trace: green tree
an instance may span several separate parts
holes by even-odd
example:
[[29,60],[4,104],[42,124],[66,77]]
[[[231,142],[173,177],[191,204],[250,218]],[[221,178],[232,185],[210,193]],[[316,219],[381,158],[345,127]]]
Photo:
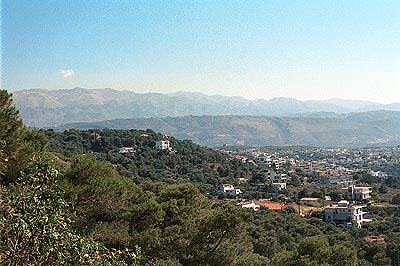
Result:
[[334,266],[357,265],[357,256],[356,251],[347,247],[343,245],[335,245],[327,249],[322,252],[322,256],[324,256],[324,261],[325,261],[330,265]]
[[19,116],[19,113],[13,104],[12,95],[5,90],[0,90],[0,140],[3,160],[0,166],[0,173],[4,183],[12,182],[19,176],[19,172],[23,169],[34,155],[39,152],[43,152],[46,146],[47,142],[45,135],[34,130],[25,128]]
[[395,204],[399,205],[400,203],[400,194],[396,194],[395,197],[394,195],[391,201],[392,204]]
[[6,147],[5,141],[1,141],[0,144],[0,176],[1,176],[5,175],[6,167],[6,163],[8,159],[7,159],[4,151],[5,145]]
[[173,258],[183,265],[231,265],[238,256],[251,253],[251,244],[248,240],[246,232],[243,228],[244,222],[248,220],[250,216],[249,211],[230,205],[223,205],[219,207],[211,208],[211,202],[192,184],[183,184],[169,185],[146,182],[143,186],[143,200],[131,206],[129,210],[129,218],[133,241],[142,247],[143,254],[149,261],[168,260]]
[[292,252],[284,252],[276,255],[273,259],[272,264],[278,266],[282,265],[295,266],[299,265],[310,266],[324,265],[337,266],[346,266],[348,265],[355,266],[359,263],[357,256],[356,251],[339,244],[339,245],[330,246],[327,239],[322,236],[315,236],[313,237],[308,237],[301,241],[296,249]]
[[293,185],[295,187],[301,186],[300,185],[302,181],[298,175],[294,173],[292,175],[291,173],[289,184]]
[[384,184],[382,184],[379,188],[378,190],[380,194],[381,192],[383,194],[388,192],[388,187]]
[[236,260],[231,264],[234,266],[269,266],[271,265],[269,259],[255,253],[249,253],[242,256],[238,256]]
[[71,230],[71,216],[69,212],[70,206],[63,196],[63,192],[57,184],[57,171],[48,159],[39,159],[32,162],[17,182],[1,188],[0,195],[0,264],[5,265],[113,265],[125,265],[129,263],[135,264],[139,259],[136,253],[126,252],[112,253],[97,243],[84,239]]
[[141,189],[130,179],[118,176],[117,172],[113,169],[111,164],[97,161],[94,156],[84,155],[72,157],[72,163],[65,175],[63,186],[67,196],[74,205],[76,213],[76,220],[73,226],[81,233],[103,243],[109,248],[115,248],[122,249],[135,246],[132,242],[129,221],[126,216],[130,215],[129,207],[137,203],[142,194]]
[[2,145],[1,149],[4,157],[7,158],[7,163],[4,163],[2,168],[3,176],[4,177],[7,167],[10,163],[15,162],[17,157],[18,151],[23,134],[24,127],[19,115],[18,111],[13,104],[12,95],[5,90],[0,90],[0,140]]

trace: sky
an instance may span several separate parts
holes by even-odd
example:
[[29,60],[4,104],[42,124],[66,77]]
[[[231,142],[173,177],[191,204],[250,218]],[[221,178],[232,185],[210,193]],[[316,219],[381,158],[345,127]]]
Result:
[[2,87],[10,91],[35,88],[52,89],[81,87],[88,88],[110,88],[140,92],[159,92],[194,91],[212,95],[216,94],[242,96],[248,99],[282,97],[291,97],[303,100],[338,98],[367,100],[385,103],[400,102],[400,0],[267,0],[263,1],[251,0],[192,0],[169,1],[133,0],[1,0]]

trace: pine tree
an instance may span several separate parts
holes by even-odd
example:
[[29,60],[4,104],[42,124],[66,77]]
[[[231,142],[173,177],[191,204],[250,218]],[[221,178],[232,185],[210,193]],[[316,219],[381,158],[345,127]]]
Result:
[[8,183],[14,181],[19,175],[21,170],[23,169],[36,152],[43,152],[47,144],[46,138],[43,132],[39,132],[25,127],[19,115],[19,112],[13,103],[12,94],[10,94],[5,90],[0,90],[0,174],[2,178],[2,183]]
[[18,144],[22,136],[23,128],[23,124],[19,116],[19,112],[18,111],[13,104],[12,95],[5,90],[0,90],[0,141],[2,145],[1,149],[2,151],[2,158],[3,156],[1,171],[4,174],[8,172],[9,165],[14,162],[17,156],[18,148]]

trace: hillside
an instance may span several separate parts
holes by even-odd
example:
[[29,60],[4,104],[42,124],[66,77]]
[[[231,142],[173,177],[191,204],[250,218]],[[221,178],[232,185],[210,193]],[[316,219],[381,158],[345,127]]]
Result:
[[197,143],[209,146],[219,146],[224,144],[235,145],[253,145],[257,146],[274,145],[302,145],[326,147],[339,146],[343,147],[380,146],[400,145],[400,112],[377,111],[362,113],[354,113],[332,117],[318,115],[314,118],[312,115],[300,117],[215,116],[193,116],[156,118],[122,119],[88,123],[77,123],[65,125],[58,129],[74,128],[79,129],[101,128],[124,129],[144,129],[151,128],[162,133],[175,136],[181,139],[189,139]]
[[198,115],[240,115],[263,116],[274,116],[291,115],[301,113],[324,112],[347,113],[362,110],[377,110],[381,109],[400,110],[398,104],[386,105],[372,102],[335,99],[322,101],[302,101],[291,98],[274,98],[270,100],[259,99],[255,100],[249,100],[242,97],[232,97],[216,95],[211,96],[200,93],[188,92],[181,92],[165,94],[157,93],[137,93],[130,91],[121,91],[110,89],[91,89],[76,88],[72,89],[52,90],[33,89],[14,92],[14,100],[24,122],[27,126],[42,127],[52,127],[68,123],[79,122],[98,121],[114,119],[139,118]]
[[[193,143],[187,140],[179,140],[171,136],[164,136],[151,130],[142,131],[138,130],[88,130],[84,131],[68,130],[61,132],[56,132],[48,129],[45,133],[49,141],[48,150],[68,157],[80,154],[94,154],[97,159],[110,162],[115,165],[120,174],[133,180],[138,184],[146,180],[160,181],[168,183],[182,183],[191,182],[197,185],[203,193],[216,194],[216,184],[225,183],[236,183],[238,177],[249,178],[256,167],[250,164],[243,164],[238,160],[232,160],[229,156],[213,150]],[[155,148],[157,140],[169,140],[172,150],[162,150]],[[118,151],[122,147],[133,147],[135,152],[123,154]]]

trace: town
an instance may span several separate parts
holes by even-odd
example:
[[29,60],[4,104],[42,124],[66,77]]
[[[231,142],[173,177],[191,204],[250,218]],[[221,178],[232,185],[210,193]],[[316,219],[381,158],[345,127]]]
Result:
[[289,207],[303,216],[317,213],[323,221],[340,224],[348,228],[354,226],[361,227],[371,221],[365,208],[370,205],[383,207],[398,203],[400,196],[399,184],[397,180],[400,148],[361,148],[357,149],[335,148],[291,147],[242,148],[225,146],[218,149],[218,150],[241,162],[259,166],[263,170],[250,178],[238,178],[236,184],[220,184],[217,188],[230,200],[234,200],[244,208],[249,208],[257,211],[263,207],[273,210],[281,211]]

